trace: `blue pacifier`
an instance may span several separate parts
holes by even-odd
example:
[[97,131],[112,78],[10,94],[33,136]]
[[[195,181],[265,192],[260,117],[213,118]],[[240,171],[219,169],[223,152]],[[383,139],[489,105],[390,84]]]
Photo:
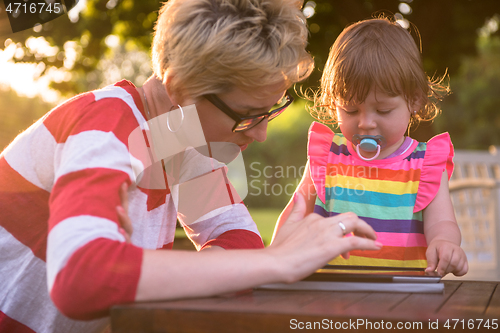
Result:
[[[376,136],[370,135],[363,135],[355,134],[352,139],[352,143],[356,146],[356,151],[359,157],[364,160],[367,161],[373,160],[379,156],[381,148],[383,148],[386,144],[385,138],[377,134]],[[371,152],[378,151],[374,156],[370,158],[366,158],[361,155],[360,149],[366,152]]]

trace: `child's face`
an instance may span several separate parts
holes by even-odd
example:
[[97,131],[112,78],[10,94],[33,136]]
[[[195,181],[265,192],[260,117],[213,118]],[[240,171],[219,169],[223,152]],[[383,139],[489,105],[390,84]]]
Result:
[[[388,144],[383,147],[377,160],[388,156],[398,149],[403,142],[405,133],[410,120],[411,112],[405,99],[401,96],[392,97],[372,88],[364,102],[359,104],[349,103],[337,100],[336,105],[336,109],[339,126],[341,131],[348,141],[352,142],[352,138],[355,134],[364,135],[382,135]],[[368,158],[375,155],[375,153],[363,152],[363,155]]]

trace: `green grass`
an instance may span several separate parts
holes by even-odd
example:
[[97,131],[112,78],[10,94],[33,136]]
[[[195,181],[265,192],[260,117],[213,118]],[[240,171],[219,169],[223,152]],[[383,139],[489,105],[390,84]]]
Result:
[[250,214],[256,223],[265,245],[269,245],[272,237],[277,219],[281,213],[281,209],[264,208],[262,209],[249,209]]

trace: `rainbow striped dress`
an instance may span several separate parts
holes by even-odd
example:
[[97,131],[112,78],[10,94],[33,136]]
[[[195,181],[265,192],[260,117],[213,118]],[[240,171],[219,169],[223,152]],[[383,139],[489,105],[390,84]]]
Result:
[[352,211],[373,227],[377,234],[379,241],[385,245],[379,251],[351,251],[349,260],[338,257],[329,263],[336,265],[351,265],[425,268],[427,264],[425,252],[427,248],[423,225],[423,209],[433,200],[439,188],[442,174],[446,169],[450,177],[453,170],[453,148],[448,132],[434,137],[426,143],[421,143],[414,140],[406,151],[400,155],[379,160],[365,161],[360,159],[350,143],[340,134],[333,133],[327,126],[314,122],[311,126],[309,132],[308,155],[311,175],[317,194],[314,211],[319,214],[326,217]]

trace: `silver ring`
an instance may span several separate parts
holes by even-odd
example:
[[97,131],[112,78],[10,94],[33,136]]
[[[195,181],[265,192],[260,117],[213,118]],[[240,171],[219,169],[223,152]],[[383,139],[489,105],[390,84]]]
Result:
[[339,222],[338,225],[342,230],[343,234],[344,237],[346,234],[346,229],[345,225],[341,222]]

